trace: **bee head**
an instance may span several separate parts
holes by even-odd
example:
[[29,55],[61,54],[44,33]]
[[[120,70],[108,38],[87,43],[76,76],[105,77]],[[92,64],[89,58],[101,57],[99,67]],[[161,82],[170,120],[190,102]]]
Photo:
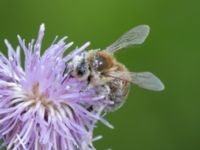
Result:
[[72,61],[73,68],[72,75],[79,79],[80,80],[84,80],[88,78],[90,72],[89,70],[89,66],[85,56],[85,53],[81,53],[83,54],[74,57]]

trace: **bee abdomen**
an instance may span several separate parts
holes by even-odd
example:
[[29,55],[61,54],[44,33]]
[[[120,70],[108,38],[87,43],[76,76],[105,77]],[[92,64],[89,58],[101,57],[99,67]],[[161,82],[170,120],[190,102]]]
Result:
[[105,107],[104,111],[107,112],[113,112],[119,109],[125,102],[128,94],[129,84],[128,82],[117,79],[114,79],[114,80],[108,83],[108,84],[110,88],[110,92],[108,96],[108,98],[112,103],[113,101],[113,104],[109,104]]

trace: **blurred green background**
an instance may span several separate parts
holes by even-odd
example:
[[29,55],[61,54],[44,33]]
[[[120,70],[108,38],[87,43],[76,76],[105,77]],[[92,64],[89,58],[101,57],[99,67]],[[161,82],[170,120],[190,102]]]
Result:
[[151,71],[161,78],[167,89],[163,92],[153,92],[144,90],[137,87],[132,87],[126,104],[118,111],[105,117],[116,127],[112,130],[99,123],[95,133],[104,135],[103,140],[95,142],[97,150],[105,150],[108,148],[115,150],[200,150],[200,90],[199,92],[200,76],[200,28],[200,1],[196,0],[115,0],[32,0],[0,0],[0,49],[6,53],[6,49],[2,39],[7,38],[15,46],[18,44],[16,36],[18,33],[28,41],[33,37],[36,37],[39,26],[43,21],[46,25],[46,33],[43,48],[47,47],[56,35],[62,36],[69,35],[69,41],[75,41],[75,45],[80,45],[88,41],[92,42],[91,48],[104,48],[116,39],[123,33],[134,26],[141,24],[148,24],[151,28],[150,36],[142,46],[132,49],[131,48],[117,53],[116,57],[127,66],[130,70],[137,71]]

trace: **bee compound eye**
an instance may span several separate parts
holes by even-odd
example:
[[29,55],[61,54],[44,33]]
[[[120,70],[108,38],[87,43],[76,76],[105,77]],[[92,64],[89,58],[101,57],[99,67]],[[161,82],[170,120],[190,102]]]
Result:
[[81,63],[76,66],[76,75],[80,78],[87,78],[87,77],[89,73],[89,71],[87,63],[84,61],[81,62]]
[[79,65],[77,67],[77,74],[80,76],[82,76],[87,72],[87,68],[85,66]]

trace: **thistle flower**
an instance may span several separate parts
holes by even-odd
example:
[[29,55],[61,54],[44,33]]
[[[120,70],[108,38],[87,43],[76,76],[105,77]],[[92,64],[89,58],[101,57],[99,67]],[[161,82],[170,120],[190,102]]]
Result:
[[[39,34],[35,43],[33,39],[26,47],[25,41],[19,35],[18,38],[20,44],[15,51],[6,39],[5,43],[8,49],[8,59],[4,54],[0,53],[0,137],[3,141],[3,146],[7,147],[7,149],[18,150],[22,149],[27,150],[95,150],[92,144],[93,140],[93,130],[97,121],[100,120],[109,127],[113,127],[100,116],[102,108],[98,110],[88,111],[85,106],[89,106],[104,103],[104,97],[96,94],[95,90],[92,88],[86,91],[80,92],[86,84],[85,82],[70,78],[66,68],[70,68],[70,64],[69,62],[74,56],[83,51],[89,46],[89,42],[78,48],[77,48],[64,57],[64,52],[73,44],[72,42],[67,44],[65,42],[66,36],[57,42],[54,41],[51,46],[44,51],[44,54],[41,54],[41,46],[45,28],[43,23],[40,27]],[[23,50],[24,56],[24,66],[21,65],[21,55],[20,46]]]

